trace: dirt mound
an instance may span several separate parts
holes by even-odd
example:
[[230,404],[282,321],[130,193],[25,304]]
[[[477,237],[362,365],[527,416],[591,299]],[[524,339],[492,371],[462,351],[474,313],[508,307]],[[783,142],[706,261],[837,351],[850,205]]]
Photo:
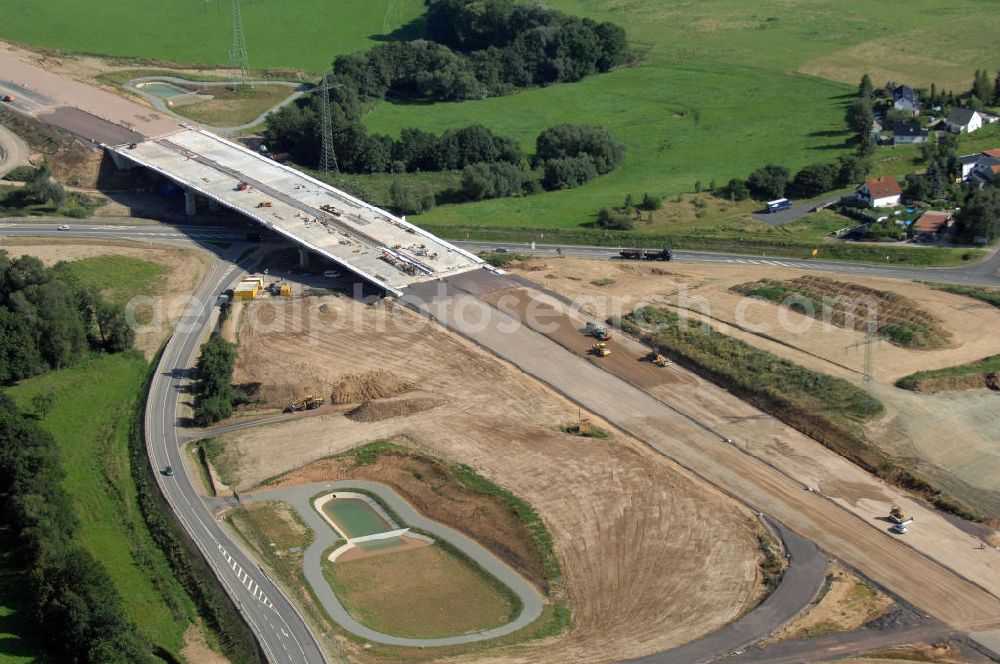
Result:
[[376,370],[360,374],[347,374],[334,385],[330,398],[332,403],[337,404],[355,403],[395,397],[405,393],[413,389],[414,384],[388,371],[382,370]]
[[357,422],[375,422],[417,413],[432,409],[440,404],[436,400],[427,398],[421,399],[403,399],[388,401],[367,401],[345,414],[345,417]]

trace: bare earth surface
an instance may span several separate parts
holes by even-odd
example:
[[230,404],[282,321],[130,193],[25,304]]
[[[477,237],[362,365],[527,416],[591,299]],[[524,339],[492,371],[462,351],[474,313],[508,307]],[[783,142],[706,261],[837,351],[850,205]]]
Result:
[[[266,389],[296,391],[309,387],[326,392],[345,375],[383,369],[413,385],[408,397],[424,396],[442,404],[423,412],[360,423],[338,414],[306,418],[226,435],[239,487],[251,487],[267,477],[373,440],[396,438],[429,454],[465,464],[529,502],[539,512],[553,536],[574,618],[571,632],[494,657],[502,662],[607,661],[659,651],[713,631],[741,614],[755,593],[758,555],[751,515],[722,495],[625,436],[616,434],[612,440],[583,439],[560,432],[558,426],[577,421],[579,410],[528,377],[460,339],[405,312],[389,313],[340,298],[326,298],[296,316],[296,303],[281,304],[268,329],[245,318],[240,333],[241,351],[235,377],[238,382],[261,382]],[[300,331],[311,316],[313,320],[307,331]]]
[[127,256],[160,264],[168,270],[165,289],[153,298],[155,313],[149,325],[144,325],[137,330],[135,347],[143,352],[148,360],[154,355],[172,330],[187,304],[189,296],[203,277],[208,266],[208,258],[203,252],[192,249],[145,245],[127,241],[72,239],[51,239],[39,240],[15,238],[5,240],[0,247],[14,257],[26,254],[36,256],[48,266],[60,261],[70,261],[102,255]]
[[[931,289],[921,284],[878,278],[832,275],[838,280],[903,294],[940,319],[951,336],[951,347],[935,350],[907,350],[882,341],[875,347],[874,392],[886,407],[886,414],[868,427],[871,439],[890,453],[898,455],[953,494],[1000,519],[1000,427],[1000,393],[984,389],[949,393],[921,394],[893,387],[895,380],[916,371],[958,365],[1000,353],[1000,335],[984,332],[1000,328],[1000,309],[972,299]],[[803,275],[794,269],[740,266],[656,265],[564,259],[530,263],[518,273],[574,300],[582,312],[600,318],[626,313],[643,304],[665,305],[674,310],[704,316],[721,331],[801,365],[858,383],[864,370],[863,333],[832,326],[767,302],[729,293],[730,286],[763,278],[788,279]],[[592,280],[613,278],[611,285],[592,286]],[[779,437],[770,445],[780,447]]]

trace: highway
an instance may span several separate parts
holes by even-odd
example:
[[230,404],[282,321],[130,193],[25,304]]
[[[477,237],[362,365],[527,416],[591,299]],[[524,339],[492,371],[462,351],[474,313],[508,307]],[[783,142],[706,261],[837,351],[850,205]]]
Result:
[[[928,281],[966,285],[1000,287],[1000,252],[995,252],[987,259],[973,264],[944,268],[926,268],[808,259],[771,258],[765,256],[679,250],[674,252],[674,260],[680,263],[713,263],[780,267],[845,274],[891,278],[914,281]],[[182,239],[243,241],[248,229],[217,226],[150,224],[135,225],[121,224],[97,224],[89,223],[71,223],[71,235],[79,237],[95,237],[144,240]],[[604,260],[618,258],[618,248],[567,245],[495,243],[472,241],[452,241],[457,247],[474,252],[503,247],[512,252],[541,256],[563,256]],[[53,222],[39,223],[35,221],[13,220],[9,222],[0,222],[0,235],[19,236],[58,235],[66,232],[56,230],[57,224]]]
[[[326,661],[316,641],[302,617],[277,587],[222,529],[197,492],[184,462],[178,429],[177,408],[185,370],[194,365],[201,341],[212,321],[217,294],[245,273],[236,266],[221,260],[215,260],[164,351],[151,383],[145,415],[145,440],[150,461],[161,490],[188,534],[197,545],[246,621],[255,633],[268,661],[274,664],[321,664]],[[162,471],[168,465],[174,469],[173,475],[167,476]]]

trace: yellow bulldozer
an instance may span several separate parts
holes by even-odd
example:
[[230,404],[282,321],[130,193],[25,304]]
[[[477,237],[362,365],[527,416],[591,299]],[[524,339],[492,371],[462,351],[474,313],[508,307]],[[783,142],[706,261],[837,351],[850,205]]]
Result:
[[590,347],[590,353],[598,357],[605,357],[610,355],[611,351],[606,342],[600,342],[595,344]]
[[325,402],[325,398],[312,395],[307,395],[300,399],[296,400],[290,403],[284,410],[285,413],[296,412],[306,410],[311,410],[321,407]]
[[654,351],[652,351],[646,356],[646,360],[657,366],[662,367],[666,367],[671,364],[669,360],[663,355]]

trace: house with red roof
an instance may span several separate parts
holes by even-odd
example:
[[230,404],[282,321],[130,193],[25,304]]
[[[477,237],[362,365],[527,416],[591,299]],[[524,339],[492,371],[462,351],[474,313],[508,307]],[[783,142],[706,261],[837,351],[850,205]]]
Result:
[[926,211],[913,225],[913,234],[917,239],[930,240],[934,239],[952,226],[954,219],[954,213],[946,211]]
[[857,191],[858,196],[867,202],[868,207],[893,207],[899,204],[902,190],[896,178],[892,176],[868,178]]

